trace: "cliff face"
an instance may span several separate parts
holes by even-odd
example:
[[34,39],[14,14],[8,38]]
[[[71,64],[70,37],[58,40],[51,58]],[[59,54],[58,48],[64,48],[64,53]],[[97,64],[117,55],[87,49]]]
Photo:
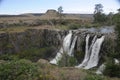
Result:
[[31,29],[27,30],[25,32],[13,33],[1,33],[0,36],[0,54],[9,53],[17,53],[21,51],[21,50],[28,49],[32,47],[41,48],[49,46],[53,46],[57,48],[60,46],[64,36],[65,36],[67,32],[65,31],[48,30],[46,29],[40,30],[34,29]]
[[[8,33],[1,33],[0,36],[0,54],[11,53],[9,54],[14,53],[19,53],[24,50],[27,50],[33,48],[39,48],[37,49],[47,47],[54,46],[55,49],[54,49],[53,53],[57,53],[55,52],[58,51],[62,45],[63,40],[64,38],[68,33],[68,31],[51,30],[45,29],[39,29],[41,30],[35,29],[29,29],[24,32]],[[99,37],[99,36],[104,35],[105,35],[105,39],[104,41],[100,52],[104,54],[103,55],[107,53],[109,54],[114,49],[115,45],[115,34],[113,33],[108,33],[110,34],[106,33],[105,34],[99,33],[95,33],[84,30],[85,31],[80,30],[78,31],[73,31],[73,39],[75,34],[76,35],[78,36],[78,37],[75,48],[75,52],[85,53],[85,39],[87,34],[90,34],[91,38],[90,37],[90,42],[91,42],[93,37],[96,35]]]

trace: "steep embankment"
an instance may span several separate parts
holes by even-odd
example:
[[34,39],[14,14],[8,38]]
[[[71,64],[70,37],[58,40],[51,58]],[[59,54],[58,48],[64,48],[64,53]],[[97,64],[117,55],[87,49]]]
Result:
[[32,47],[40,48],[45,47],[52,46],[56,47],[56,48],[60,46],[62,38],[63,38],[66,33],[66,31],[58,31],[54,30],[42,29],[29,29],[23,32],[6,33],[1,33],[0,36],[0,54],[9,53],[17,53],[23,50],[28,49]]
[[[9,54],[14,53],[20,53],[24,52],[24,54],[26,49],[27,51],[32,50],[34,48],[35,52],[37,47],[37,49],[39,49],[49,47],[53,47],[55,48],[51,50],[53,51],[49,51],[50,49],[48,50],[49,54],[49,56],[47,56],[47,58],[51,56],[55,56],[55,55],[62,45],[63,39],[66,35],[67,35],[68,31],[60,30],[56,30],[40,29],[29,29],[22,32],[5,33],[0,33],[0,54],[11,53]],[[115,34],[113,33],[108,33],[94,32],[90,30],[82,29],[78,30],[73,30],[73,36],[72,34],[73,38],[72,36],[73,39],[75,34],[76,35],[78,36],[77,41],[75,47],[75,55],[80,63],[83,58],[85,51],[85,43],[86,35],[89,34],[90,34],[90,42],[91,42],[93,37],[96,35],[99,37],[99,36],[104,35],[105,35],[105,39],[101,48],[100,53],[102,53],[101,56],[103,55],[107,55],[108,54],[114,49],[115,43]],[[39,53],[39,52],[40,51],[36,52]]]

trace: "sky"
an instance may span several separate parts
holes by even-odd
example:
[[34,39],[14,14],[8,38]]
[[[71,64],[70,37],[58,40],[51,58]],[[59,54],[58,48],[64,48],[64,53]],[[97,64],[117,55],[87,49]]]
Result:
[[103,6],[104,13],[107,13],[112,12],[116,13],[118,8],[120,8],[120,4],[119,2],[120,0],[0,0],[0,14],[17,14],[32,13],[44,13],[49,9],[53,9],[57,10],[59,6],[62,6],[63,8],[64,13],[86,13],[90,14],[94,12],[95,4],[99,4],[99,3],[103,5],[104,7]]

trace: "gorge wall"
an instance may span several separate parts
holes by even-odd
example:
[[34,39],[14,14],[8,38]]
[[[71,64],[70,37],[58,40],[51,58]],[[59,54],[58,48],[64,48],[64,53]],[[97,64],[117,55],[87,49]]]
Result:
[[[68,33],[68,31],[62,30],[56,30],[40,29],[41,30],[35,29],[29,29],[24,32],[20,32],[16,33],[18,32],[10,33],[0,33],[0,54],[7,54],[7,53],[11,54],[16,53],[20,53],[21,51],[33,48],[39,48],[37,49],[47,47],[54,46],[55,49],[54,50],[52,53],[50,53],[53,58],[55,56],[57,51],[59,50],[62,45],[63,40],[64,38]],[[76,42],[74,55],[77,57],[78,61],[80,61],[80,63],[83,58],[83,56],[80,58],[79,54],[80,55],[85,53],[85,44],[86,46],[85,40],[88,33],[90,36],[90,42],[91,42],[93,37],[96,35],[99,37],[102,37],[100,36],[105,35],[105,39],[101,48],[100,53],[102,53],[101,56],[103,55],[107,55],[108,54],[112,51],[113,51],[113,50],[115,46],[115,34],[113,33],[106,33],[96,32],[92,32],[89,30],[80,29],[78,30],[74,30],[72,31],[73,35],[71,36],[77,35],[78,37]]]
[[35,29],[29,29],[24,32],[20,32],[8,33],[1,33],[0,36],[0,54],[11,53],[15,53],[19,52],[24,49],[27,49],[31,47],[36,47],[40,48],[50,46],[55,46],[56,48],[60,46],[62,38],[68,33],[65,31],[50,30],[44,29],[39,30]]

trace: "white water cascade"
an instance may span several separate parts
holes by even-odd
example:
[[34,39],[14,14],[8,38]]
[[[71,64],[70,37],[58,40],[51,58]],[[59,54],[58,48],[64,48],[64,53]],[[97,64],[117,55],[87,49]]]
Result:
[[[83,60],[82,63],[75,67],[78,68],[89,69],[94,67],[98,65],[99,59],[99,54],[101,47],[102,44],[104,40],[105,36],[103,36],[99,38],[96,37],[98,36],[94,36],[93,40],[92,40],[91,44],[89,43],[90,35],[89,33],[86,37],[86,42],[85,51],[85,55]],[[63,53],[65,53],[70,56],[73,56],[75,44],[77,40],[78,35],[77,37],[76,35],[72,41],[72,35],[73,35],[72,31],[69,31],[69,34],[64,38],[62,46],[59,51],[58,53],[57,51],[57,54],[54,59],[49,62],[52,64],[56,64],[57,66],[58,61],[61,60],[61,59],[63,55]]]
[[86,37],[86,43],[85,52],[85,56],[82,62],[82,63],[77,66],[74,67],[78,68],[82,68],[86,66],[90,57],[90,55],[92,47],[94,44],[96,40],[97,36],[95,35],[92,41],[92,43],[89,48],[89,40],[90,36],[89,33]]
[[102,37],[97,39],[97,36],[94,37],[90,46],[91,47],[88,46],[89,42],[89,36],[90,38],[89,33],[86,38],[86,47],[85,56],[82,62],[82,63],[77,66],[74,67],[79,68],[89,69],[94,67],[97,66],[99,59],[99,54],[101,46],[104,40],[104,37],[106,36],[102,36]]
[[[69,34],[64,38],[63,42],[63,46],[62,46],[54,59],[49,62],[52,64],[56,64],[57,66],[58,61],[61,60],[63,53],[66,53],[70,56],[72,56],[74,51],[75,44],[77,39],[77,36],[75,36],[74,40],[73,38],[73,43],[72,40],[72,31],[69,31]],[[72,42],[72,44],[70,43]]]
[[91,53],[90,58],[87,65],[83,68],[85,69],[89,69],[94,67],[98,65],[99,58],[99,54],[101,46],[104,40],[105,36],[101,36],[103,37],[97,39],[94,44],[92,48],[92,49]]
[[61,50],[60,48],[59,53],[58,51],[56,57],[52,60],[49,62],[52,64],[56,64],[57,66],[57,62],[62,58],[63,48],[61,46]]
[[69,31],[69,34],[64,38],[63,42],[63,46],[62,46],[64,50],[63,49],[64,53],[68,53],[70,49],[71,42],[72,38],[72,31]]
[[76,38],[74,38],[69,51],[68,54],[69,56],[73,56],[75,44],[77,40],[77,36],[74,37]]

